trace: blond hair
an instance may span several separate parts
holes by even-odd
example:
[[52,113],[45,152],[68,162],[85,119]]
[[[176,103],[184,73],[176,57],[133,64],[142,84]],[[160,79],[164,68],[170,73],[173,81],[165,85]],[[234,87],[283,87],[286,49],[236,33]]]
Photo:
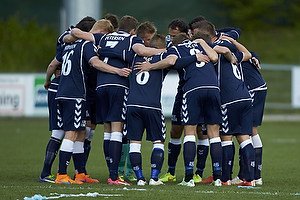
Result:
[[114,32],[114,28],[110,21],[105,19],[100,19],[102,20],[98,20],[93,26],[90,32],[94,32],[97,31],[102,30],[106,33],[110,33]]

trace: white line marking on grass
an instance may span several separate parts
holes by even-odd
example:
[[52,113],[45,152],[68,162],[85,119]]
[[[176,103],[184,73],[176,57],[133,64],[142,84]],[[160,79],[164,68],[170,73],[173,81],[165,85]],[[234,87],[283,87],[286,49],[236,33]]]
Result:
[[241,194],[251,194],[266,195],[278,195],[278,193],[277,192],[273,193],[269,192],[248,192],[240,191],[242,192],[236,191],[224,191],[220,192],[216,191],[196,191],[196,193],[204,193],[209,194],[222,193],[226,193]]
[[30,200],[47,199],[57,199],[65,197],[97,197],[99,196],[104,197],[121,197],[124,195],[122,194],[100,194],[97,192],[93,192],[95,193],[89,193],[85,194],[79,193],[81,194],[66,194],[50,193],[50,195],[57,195],[55,196],[49,196],[49,197],[38,195],[37,194],[32,197],[24,197],[24,200]]

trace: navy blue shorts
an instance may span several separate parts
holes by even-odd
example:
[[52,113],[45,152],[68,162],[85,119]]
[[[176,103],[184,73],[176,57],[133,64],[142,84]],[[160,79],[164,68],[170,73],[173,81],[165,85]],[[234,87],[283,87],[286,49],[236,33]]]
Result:
[[96,90],[92,90],[90,87],[88,90],[87,88],[86,105],[86,114],[85,118],[87,121],[91,121],[92,124],[96,124],[96,100],[97,94]]
[[63,100],[59,99],[58,102],[59,107],[59,111],[57,116],[62,118],[63,128],[64,131],[85,130],[86,124],[86,120],[84,120],[85,112],[85,101],[81,100]]
[[237,102],[223,106],[222,104],[222,112],[223,122],[221,128],[220,134],[223,135],[252,135],[252,126],[253,116],[252,103],[249,99],[249,101],[243,101]]
[[181,90],[179,90],[175,97],[175,100],[173,105],[171,121],[172,125],[182,125],[181,118],[181,109],[182,105],[183,91]]
[[256,91],[250,92],[251,94],[252,99],[253,113],[253,126],[261,126],[263,117],[265,103],[267,92],[267,90],[259,90],[261,91]]
[[161,110],[152,109],[129,106],[128,105],[127,112],[127,122],[126,127],[127,133],[126,135],[127,139],[131,140],[142,141],[143,134],[145,129],[146,129],[147,136],[146,134],[146,140],[154,142],[159,140],[163,142],[165,141],[166,134],[166,130],[164,117]]
[[62,129],[62,126],[59,126],[62,122],[58,116],[57,118],[58,103],[56,99],[55,101],[56,94],[57,93],[48,91],[48,101],[49,119],[49,131],[55,130],[59,130]]
[[97,94],[96,115],[96,120],[97,124],[101,123],[116,122],[124,122],[125,118],[126,110],[126,103],[128,95],[128,89],[124,88],[125,87],[111,86],[107,86],[103,87],[99,87],[97,90]]
[[200,123],[201,124],[221,124],[222,122],[220,99],[220,93],[218,89],[197,89],[190,92],[185,93],[183,97],[182,110],[181,112],[182,116],[182,123],[185,125],[196,125]]

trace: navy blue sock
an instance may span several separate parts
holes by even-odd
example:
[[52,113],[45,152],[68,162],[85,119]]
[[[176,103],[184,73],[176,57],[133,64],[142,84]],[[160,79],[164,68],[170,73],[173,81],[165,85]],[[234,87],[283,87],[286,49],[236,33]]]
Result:
[[255,152],[255,168],[254,179],[256,180],[260,178],[261,178],[262,161],[262,147],[257,147],[259,148],[254,148]]
[[138,180],[142,178],[143,176],[144,178],[142,171],[142,158],[141,153],[135,152],[131,152],[130,154],[129,152],[130,163],[131,161],[132,168],[134,171]]
[[192,178],[193,174],[194,161],[196,153],[196,147],[195,142],[194,142],[189,141],[184,143],[184,148],[183,153],[184,157],[185,171],[185,181],[188,182]]
[[222,150],[221,141],[219,142],[215,142],[210,144],[210,151],[212,162],[213,170],[213,174],[214,180],[219,179],[221,178],[221,174],[222,158]]
[[67,174],[67,167],[69,164],[72,154],[72,152],[68,152],[60,150],[59,157],[59,168],[58,173],[61,174]]
[[242,150],[242,156],[244,160],[244,163],[246,167],[246,172],[245,177],[246,181],[250,182],[251,181],[254,179],[254,175],[255,159],[255,152],[252,144],[247,144],[244,148],[240,149]]
[[103,143],[103,149],[105,157],[106,163],[109,170],[110,167],[110,163],[109,150],[110,140],[104,140]]
[[196,168],[197,166],[196,174],[197,174],[202,177],[203,176],[203,172],[205,167],[206,161],[208,154],[209,150],[209,146],[203,145],[197,145],[197,161]]
[[158,148],[154,148],[152,152],[151,159],[151,178],[158,178],[158,174],[162,171],[161,170],[164,160],[164,151],[162,149]]
[[78,173],[83,173],[85,172],[83,166],[84,157],[84,153],[76,153],[74,154],[73,152],[72,156],[75,169]]
[[51,171],[52,165],[56,157],[58,151],[61,144],[61,140],[51,137],[47,145],[46,150],[45,156],[43,169],[41,174],[40,177],[43,178],[47,176],[51,175]]
[[235,147],[234,143],[233,142],[232,149],[233,154],[232,158],[231,169],[230,176],[230,180],[232,180],[233,169],[234,163]]
[[247,168],[244,162],[244,159],[242,155],[242,151],[240,147],[239,149],[239,167],[240,167],[238,175],[239,179],[243,180],[244,178],[245,180],[245,175],[247,172],[246,173],[247,169]]
[[109,152],[110,162],[111,160],[110,165],[110,171],[118,171],[118,166],[120,161],[122,149],[122,142],[114,141],[110,141],[109,148]]
[[223,149],[222,167],[222,175],[221,180],[224,182],[231,180],[232,161],[233,157],[233,150],[232,145],[227,145],[222,147]]
[[169,142],[168,145],[168,165],[169,167],[168,172],[170,172],[170,174],[175,175],[175,169],[179,154],[180,154],[181,148],[181,143],[180,145],[176,145]]
[[84,173],[87,174],[86,169],[86,165],[89,155],[91,148],[91,141],[90,141],[86,139],[85,138],[84,145],[84,154],[83,167]]

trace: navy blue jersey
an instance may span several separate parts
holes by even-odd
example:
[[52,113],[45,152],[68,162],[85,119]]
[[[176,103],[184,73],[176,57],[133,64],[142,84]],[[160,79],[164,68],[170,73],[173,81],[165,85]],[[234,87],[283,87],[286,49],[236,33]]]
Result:
[[[140,70],[133,70],[130,82],[129,96],[128,97],[127,106],[133,106],[144,107],[155,109],[161,109],[161,94],[162,84],[165,76],[168,70],[157,69],[157,70],[146,71],[141,73],[138,75],[135,74]],[[159,61],[165,58],[166,54],[162,53],[163,54],[158,54],[148,58],[149,62],[154,63]],[[136,62],[145,62],[145,58],[136,55],[133,61],[132,66],[134,66]]]
[[258,69],[253,63],[251,59],[247,60],[249,61],[243,62],[242,63],[242,67],[244,76],[244,80],[248,90],[251,91],[263,90],[267,90],[267,88],[266,83],[262,77],[262,76]]
[[[138,43],[143,44],[143,40],[140,38],[134,35],[132,35],[124,31],[120,31],[109,34],[107,34],[100,38],[99,45],[100,47],[113,49],[118,52],[125,50],[129,52],[132,50],[133,45]],[[128,87],[129,85],[129,81],[128,77],[122,77],[118,75],[98,71],[97,78],[97,88],[109,85],[112,85],[124,87]],[[100,55],[100,59],[104,61],[106,63],[112,66],[119,68],[130,67],[130,66],[128,62],[118,58],[113,58],[105,57]]]
[[[184,77],[185,83],[183,87],[185,92],[195,88],[219,88],[216,74],[213,63],[211,62],[207,63],[203,62],[194,62],[184,67]],[[201,51],[206,55],[205,51],[204,50],[200,44],[195,42],[188,42],[186,43],[171,47],[168,51],[168,55],[172,54],[177,55],[178,59],[179,58],[190,56],[195,54]]]
[[64,49],[63,54],[63,59],[61,73],[61,79],[59,85],[57,94],[56,99],[81,99],[85,100],[86,96],[86,76],[87,70],[90,66],[89,63],[90,59],[97,55],[96,53],[97,47],[91,42],[82,40],[78,40],[71,44],[67,44]]
[[[233,64],[227,60],[224,56],[220,54],[219,57],[217,69],[219,83],[220,85],[221,103],[226,104],[244,100],[251,100],[249,93],[243,80],[243,78],[242,69],[240,64],[238,65]],[[229,48],[235,55],[238,59],[238,63],[239,62],[243,59],[244,54],[241,52],[237,51],[237,50],[234,44],[233,44],[227,40],[219,40],[214,43],[220,46],[224,46]]]
[[65,43],[63,41],[64,36],[65,36],[71,33],[71,29],[74,27],[72,26],[68,28],[65,32],[60,35],[57,41],[56,48],[56,60],[60,61],[61,59],[62,61],[62,53],[65,46]]
[[55,99],[59,83],[60,79],[60,75],[59,77],[55,78],[52,80],[50,85],[48,89],[48,102],[49,120],[49,131],[55,130],[59,130],[60,128],[57,124],[59,120],[57,117],[57,100]]

